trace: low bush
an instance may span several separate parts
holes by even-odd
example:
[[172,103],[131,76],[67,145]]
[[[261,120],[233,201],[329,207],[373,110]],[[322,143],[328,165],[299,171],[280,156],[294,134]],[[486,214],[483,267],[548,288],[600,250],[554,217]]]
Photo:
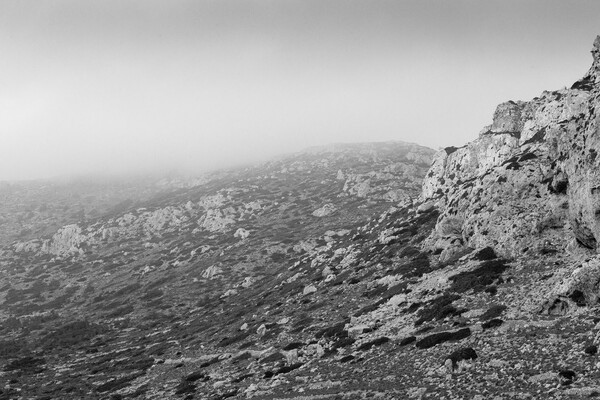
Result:
[[466,348],[461,348],[451,353],[446,359],[450,359],[454,368],[457,366],[458,362],[465,360],[474,360],[478,358],[477,354],[476,354],[475,350],[469,347],[464,347]]
[[471,332],[469,328],[464,328],[457,331],[450,332],[448,331],[436,333],[430,335],[416,342],[416,347],[420,349],[425,349],[430,348],[442,343],[449,341],[458,341],[470,336]]
[[289,351],[291,350],[300,348],[304,346],[305,344],[301,342],[293,342],[283,347],[284,352],[285,351]]
[[480,292],[485,290],[486,286],[493,284],[502,274],[508,267],[504,259],[484,261],[479,267],[474,270],[460,273],[449,278],[453,281],[450,290],[459,293],[463,293],[472,289],[475,293]]
[[502,325],[504,321],[502,319],[494,318],[482,324],[482,327],[484,330],[491,329],[498,327]]
[[345,325],[344,321],[339,323],[321,330],[316,333],[315,336],[318,340],[323,337],[328,338],[343,338],[348,336],[348,331],[344,329]]
[[42,338],[42,342],[45,348],[54,347],[67,347],[76,346],[87,342],[98,335],[107,332],[107,329],[99,325],[84,320],[82,321],[77,321],[67,324],[48,334]]
[[483,321],[499,317],[507,308],[505,305],[500,305],[494,304],[483,314],[480,316],[480,320]]
[[415,326],[420,326],[425,322],[441,320],[449,316],[459,315],[461,311],[452,305],[453,301],[460,299],[460,296],[456,294],[445,294],[430,301],[417,312],[418,319],[415,322]]
[[399,344],[401,346],[405,346],[409,344],[413,343],[416,341],[416,337],[414,336],[410,336],[401,340]]
[[473,257],[475,260],[486,261],[491,260],[497,258],[497,256],[493,248],[492,248],[488,246],[488,247],[483,248],[476,253]]
[[31,356],[27,356],[22,358],[17,359],[10,362],[4,367],[4,371],[12,371],[19,370],[25,372],[31,372],[35,370],[39,369],[40,366],[45,364],[46,360],[43,358],[36,358]]

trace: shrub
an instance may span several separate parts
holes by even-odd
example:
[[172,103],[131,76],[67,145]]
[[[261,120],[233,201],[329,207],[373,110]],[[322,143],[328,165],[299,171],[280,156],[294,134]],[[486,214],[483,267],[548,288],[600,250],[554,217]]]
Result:
[[598,353],[598,348],[596,345],[592,344],[592,345],[587,346],[584,350],[585,353],[589,355],[594,355]]
[[387,337],[380,337],[368,342],[363,343],[359,346],[357,350],[360,351],[365,351],[370,349],[373,347],[380,346],[390,341],[391,340]]
[[200,371],[197,371],[190,374],[183,378],[184,381],[190,382],[194,382],[201,379],[206,379],[207,377],[208,376],[204,373]]
[[450,359],[454,368],[461,360],[474,360],[478,358],[477,354],[476,354],[475,350],[469,347],[461,348],[451,353],[446,359]]
[[321,330],[316,333],[315,336],[318,339],[322,337],[329,338],[337,337],[338,338],[343,338],[348,336],[348,331],[344,329],[345,325],[344,321],[339,323]]
[[492,319],[482,324],[482,328],[485,330],[495,328],[500,326],[503,324],[503,320],[496,318],[494,319]]
[[456,341],[461,340],[471,335],[471,332],[469,328],[464,328],[457,331],[451,332],[446,331],[432,334],[416,342],[416,347],[420,349],[425,349],[433,347],[441,343],[448,341]]
[[453,281],[450,290],[460,293],[464,293],[471,289],[476,293],[484,290],[486,286],[494,283],[508,267],[506,264],[506,260],[498,259],[483,262],[479,267],[472,271],[463,272],[449,278]]
[[390,275],[401,275],[407,278],[420,277],[426,273],[431,272],[430,262],[426,253],[420,253],[410,261],[399,266],[394,269],[390,272]]
[[480,316],[480,320],[483,321],[499,317],[507,308],[505,305],[497,305],[495,304],[490,307],[485,313]]
[[426,322],[437,320],[441,320],[447,317],[460,314],[459,310],[452,305],[453,301],[460,299],[460,296],[455,294],[445,294],[428,302],[426,306],[418,311],[417,314],[418,319],[415,322],[415,326],[419,326]]
[[37,358],[29,356],[12,361],[5,366],[4,371],[9,371],[20,370],[24,372],[32,372],[37,369],[42,365],[46,363],[46,360],[42,358]]
[[332,350],[337,350],[338,348],[342,348],[350,346],[355,342],[355,339],[349,337],[345,337],[340,339],[333,343],[332,347]]
[[69,347],[78,345],[88,341],[99,334],[104,333],[108,330],[102,326],[85,321],[77,321],[67,324],[48,334],[41,340],[45,347]]
[[473,258],[476,260],[484,261],[491,260],[497,258],[497,256],[493,248],[492,248],[488,246],[480,250],[475,254]]
[[290,343],[284,347],[283,348],[284,351],[289,351],[291,350],[300,348],[304,346],[305,344],[301,342],[293,342],[291,343]]
[[401,340],[399,344],[401,346],[405,346],[412,343],[416,341],[416,337],[414,336],[410,336]]
[[5,358],[10,358],[14,357],[22,351],[26,346],[26,342],[19,340],[4,340],[0,342],[0,357]]

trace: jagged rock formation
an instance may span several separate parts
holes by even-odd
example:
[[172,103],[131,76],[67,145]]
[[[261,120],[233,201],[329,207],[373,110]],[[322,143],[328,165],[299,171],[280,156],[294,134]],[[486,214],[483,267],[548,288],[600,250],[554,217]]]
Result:
[[431,235],[428,246],[446,258],[465,246],[477,248],[491,245],[504,255],[514,257],[532,249],[563,250],[572,239],[585,248],[596,249],[600,234],[600,160],[597,156],[600,151],[600,36],[595,40],[592,54],[595,61],[585,76],[570,88],[545,93],[527,102],[507,102],[499,105],[495,112],[492,124],[482,130],[478,139],[460,148],[450,147],[438,153],[430,170],[425,179],[421,199],[436,202],[441,212],[435,232]]

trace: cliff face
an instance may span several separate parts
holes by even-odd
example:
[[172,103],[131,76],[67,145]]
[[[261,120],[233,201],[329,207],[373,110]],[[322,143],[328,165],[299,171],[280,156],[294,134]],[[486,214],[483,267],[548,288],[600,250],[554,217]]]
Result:
[[426,246],[440,254],[442,259],[450,257],[465,246],[475,247],[492,246],[505,256],[516,256],[532,250],[553,251],[566,249],[571,252],[584,252],[588,249],[596,249],[600,235],[600,146],[600,36],[594,41],[592,66],[583,78],[573,84],[571,88],[544,93],[528,102],[508,102],[500,104],[495,111],[492,124],[484,128],[477,139],[460,148],[450,147],[438,153],[425,179],[421,199],[436,203],[441,212],[435,230],[429,238]]

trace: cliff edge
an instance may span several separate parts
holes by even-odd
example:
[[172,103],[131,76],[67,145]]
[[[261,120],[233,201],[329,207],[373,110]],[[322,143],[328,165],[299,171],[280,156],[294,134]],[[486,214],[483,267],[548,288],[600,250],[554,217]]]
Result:
[[577,255],[589,255],[597,250],[600,233],[600,105],[600,35],[594,41],[592,52],[594,62],[588,72],[568,89],[546,91],[529,101],[509,101],[499,105],[494,113],[492,124],[484,128],[477,139],[462,147],[450,147],[438,152],[424,181],[421,198],[425,202],[435,203],[441,213],[435,229],[426,242],[426,246],[444,260],[468,247],[478,248],[492,245],[503,256],[516,257],[526,253],[564,251]]

